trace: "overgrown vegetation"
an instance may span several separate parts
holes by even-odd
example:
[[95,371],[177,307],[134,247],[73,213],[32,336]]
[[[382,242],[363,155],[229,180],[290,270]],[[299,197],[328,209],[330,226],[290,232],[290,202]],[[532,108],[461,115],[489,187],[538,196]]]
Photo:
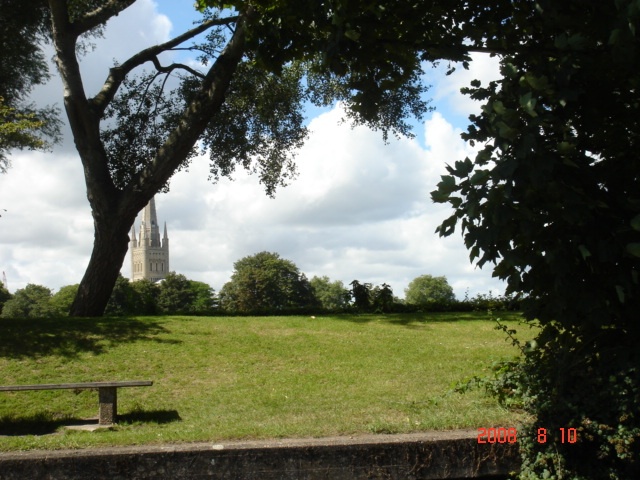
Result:
[[[119,445],[254,438],[301,437],[371,433],[394,433],[494,426],[517,427],[522,417],[499,406],[495,400],[477,392],[462,396],[450,390],[456,382],[482,371],[491,360],[509,358],[518,353],[484,313],[462,313],[354,315],[267,317],[130,317],[87,319],[0,319],[0,369],[3,373],[2,384],[18,384],[137,379],[152,379],[153,387],[124,389],[118,392],[120,421],[112,430],[91,433],[63,431],[61,427],[96,415],[96,392],[82,391],[1,392],[0,399],[0,450],[82,448],[97,445]],[[508,316],[508,325],[515,326],[517,315]]]
[[[637,114],[640,101],[640,3],[630,0],[592,2],[539,0],[508,2],[512,11],[498,23],[496,42],[488,41],[488,46],[515,45],[519,47],[500,54],[501,78],[484,86],[476,79],[465,92],[484,103],[480,113],[471,117],[471,125],[463,137],[480,148],[474,159],[461,159],[452,164],[432,195],[434,201],[450,203],[454,213],[439,226],[440,234],[449,235],[460,226],[471,258],[478,266],[493,265],[493,275],[509,282],[507,292],[526,295],[522,303],[525,318],[541,326],[534,345],[526,349],[523,361],[503,366],[496,381],[508,384],[535,421],[528,426],[531,433],[520,445],[523,456],[521,478],[621,479],[640,478],[640,357],[638,353],[640,297],[640,125]],[[556,434],[562,429],[577,428],[578,441],[574,444],[555,441],[537,442],[535,432],[542,428]]]

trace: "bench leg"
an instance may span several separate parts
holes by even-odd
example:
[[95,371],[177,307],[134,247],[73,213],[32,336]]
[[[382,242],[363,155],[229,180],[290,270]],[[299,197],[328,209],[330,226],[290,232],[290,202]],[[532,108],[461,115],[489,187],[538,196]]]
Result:
[[117,416],[117,387],[98,387],[99,397],[99,425],[110,425],[116,422],[115,421]]

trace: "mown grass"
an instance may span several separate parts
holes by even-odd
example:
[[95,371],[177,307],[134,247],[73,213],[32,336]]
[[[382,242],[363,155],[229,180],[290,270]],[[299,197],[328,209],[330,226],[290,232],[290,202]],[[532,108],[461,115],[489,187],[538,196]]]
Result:
[[[457,381],[486,372],[492,361],[519,354],[486,314],[474,313],[359,315],[304,317],[141,317],[117,319],[0,320],[0,385],[18,384],[151,379],[155,386],[118,389],[119,424],[111,430],[76,432],[61,427],[97,414],[97,392],[89,391],[0,392],[0,450],[78,448],[100,445],[123,445],[250,438],[302,437],[367,433],[393,433],[489,426],[513,426],[522,419],[479,392],[460,395],[450,390]],[[501,316],[512,327],[518,319],[515,314]]]

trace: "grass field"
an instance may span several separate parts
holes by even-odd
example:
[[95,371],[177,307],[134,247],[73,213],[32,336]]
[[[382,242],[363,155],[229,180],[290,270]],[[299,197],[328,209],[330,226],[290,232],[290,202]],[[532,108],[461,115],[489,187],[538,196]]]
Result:
[[[490,362],[519,354],[486,314],[474,313],[321,316],[317,317],[143,317],[116,319],[0,320],[0,385],[148,379],[155,381],[152,387],[118,389],[119,424],[111,430],[80,432],[64,430],[62,426],[97,414],[97,392],[91,391],[0,392],[0,450],[89,447],[99,445],[123,445],[250,438],[305,437],[367,433],[396,433],[487,426],[513,426],[522,419],[476,391],[462,395],[450,391],[455,382],[486,372]],[[500,317],[517,328],[517,316],[508,314]],[[521,325],[522,334],[532,336],[527,327]]]

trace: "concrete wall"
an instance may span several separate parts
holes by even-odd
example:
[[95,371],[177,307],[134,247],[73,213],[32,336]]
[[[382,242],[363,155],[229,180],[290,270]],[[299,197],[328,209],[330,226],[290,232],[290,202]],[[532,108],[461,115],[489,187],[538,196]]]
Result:
[[505,478],[509,471],[516,470],[518,466],[517,444],[478,444],[476,431],[457,431],[399,435],[380,435],[299,440],[236,442],[221,444],[190,444],[67,451],[8,453],[0,454],[0,480],[47,479],[86,479],[135,480],[149,479],[318,480],[349,480],[368,479],[410,480],[479,478],[492,479]]

